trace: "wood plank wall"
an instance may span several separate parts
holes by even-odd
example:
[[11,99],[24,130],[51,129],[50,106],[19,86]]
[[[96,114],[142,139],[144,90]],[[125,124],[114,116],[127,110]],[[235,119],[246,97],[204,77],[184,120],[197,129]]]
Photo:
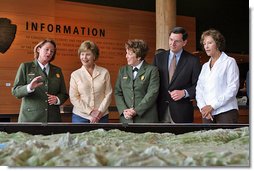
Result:
[[[112,86],[114,86],[119,67],[126,64],[124,44],[127,40],[136,38],[143,39],[148,43],[150,50],[147,59],[148,63],[152,61],[155,50],[155,25],[155,13],[150,12],[93,5],[76,3],[59,0],[0,0],[0,18],[8,18],[11,22],[17,26],[17,30],[14,41],[8,50],[4,53],[0,53],[0,114],[18,114],[21,100],[17,99],[11,95],[11,90],[16,73],[21,62],[33,61],[33,48],[41,39],[50,38],[56,40],[58,49],[56,58],[54,64],[61,67],[63,71],[67,88],[69,88],[69,81],[71,72],[81,67],[81,64],[77,55],[77,50],[82,41],[89,39],[97,43],[100,49],[100,56],[97,64],[107,68],[110,72],[112,81]],[[186,49],[192,52],[196,51],[196,22],[194,17],[177,16],[177,25],[185,27],[188,31],[190,35],[189,42]],[[69,99],[64,105],[71,105]],[[114,99],[111,105],[114,106]]]

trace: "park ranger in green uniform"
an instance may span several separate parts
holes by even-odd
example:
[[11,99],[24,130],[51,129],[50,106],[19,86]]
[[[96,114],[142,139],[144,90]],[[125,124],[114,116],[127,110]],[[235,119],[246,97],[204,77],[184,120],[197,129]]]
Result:
[[69,97],[67,93],[63,75],[61,69],[54,65],[49,63],[54,60],[56,53],[56,43],[52,40],[46,39],[37,44],[34,49],[34,61],[21,64],[17,72],[16,76],[12,90],[12,94],[17,98],[22,99],[18,121],[21,122],[61,122],[60,107]]
[[116,103],[120,117],[120,121],[123,123],[153,123],[158,122],[158,116],[156,104],[156,100],[159,92],[159,73],[157,67],[154,66],[147,63],[144,59],[148,51],[148,47],[146,43],[142,40],[130,40],[125,44],[126,52],[127,65],[121,67],[119,72],[114,91]]

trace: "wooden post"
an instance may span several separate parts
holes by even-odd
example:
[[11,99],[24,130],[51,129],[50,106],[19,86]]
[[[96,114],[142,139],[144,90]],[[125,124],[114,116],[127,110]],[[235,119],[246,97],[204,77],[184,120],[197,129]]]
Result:
[[169,32],[172,28],[176,26],[176,0],[156,0],[156,49],[162,48],[164,49],[168,49],[169,47],[168,40]]

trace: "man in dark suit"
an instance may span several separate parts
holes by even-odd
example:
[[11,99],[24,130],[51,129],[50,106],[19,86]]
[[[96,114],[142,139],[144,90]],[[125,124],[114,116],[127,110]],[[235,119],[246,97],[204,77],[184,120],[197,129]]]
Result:
[[195,97],[195,89],[201,67],[199,59],[183,49],[183,48],[187,43],[188,34],[183,27],[176,27],[172,29],[169,35],[169,50],[155,55],[154,61],[154,65],[158,67],[160,76],[160,86],[159,93],[157,101],[158,110],[159,114],[159,121],[165,123],[169,122],[174,123],[189,123],[193,122],[194,118],[194,110],[193,106],[192,101]]

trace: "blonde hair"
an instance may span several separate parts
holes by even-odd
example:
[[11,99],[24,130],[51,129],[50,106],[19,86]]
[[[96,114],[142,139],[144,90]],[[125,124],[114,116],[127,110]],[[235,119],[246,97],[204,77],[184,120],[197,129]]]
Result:
[[96,61],[99,57],[99,49],[97,45],[93,42],[89,40],[86,40],[88,41],[84,41],[83,44],[82,42],[78,50],[78,56],[80,56],[80,53],[85,51],[87,50],[91,50],[91,51],[93,54],[95,58]]
[[40,48],[43,47],[47,42],[51,43],[54,47],[55,48],[54,53],[50,61],[49,62],[53,61],[55,59],[56,51],[56,44],[53,40],[49,39],[46,39],[42,41],[37,44],[34,48],[34,58],[37,59],[38,59],[39,55],[39,52],[37,51],[39,47]]

